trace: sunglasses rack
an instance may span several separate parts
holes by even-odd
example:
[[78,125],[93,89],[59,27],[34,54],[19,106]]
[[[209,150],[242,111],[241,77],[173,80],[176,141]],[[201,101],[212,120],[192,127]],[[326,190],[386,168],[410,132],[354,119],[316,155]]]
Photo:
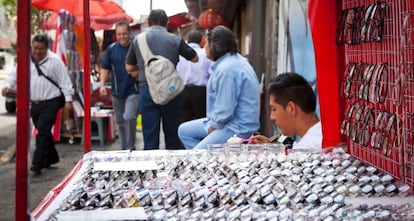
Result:
[[414,1],[385,0],[381,1],[371,0],[344,0],[342,4],[342,11],[339,20],[336,42],[344,48],[346,65],[342,77],[341,99],[345,106],[345,110],[341,127],[341,133],[348,138],[348,153],[389,173],[405,182],[414,188],[414,159],[413,155],[414,147],[414,85],[413,62],[414,45],[412,39],[414,32]]
[[413,2],[410,9],[411,10],[407,10],[402,13],[403,22],[402,25],[402,31],[400,39],[401,45],[401,53],[403,60],[400,67],[401,79],[401,84],[404,89],[403,97],[404,103],[404,134],[406,142],[404,152],[404,170],[405,182],[410,185],[414,187],[414,63],[414,42],[413,44],[414,36],[414,15]]

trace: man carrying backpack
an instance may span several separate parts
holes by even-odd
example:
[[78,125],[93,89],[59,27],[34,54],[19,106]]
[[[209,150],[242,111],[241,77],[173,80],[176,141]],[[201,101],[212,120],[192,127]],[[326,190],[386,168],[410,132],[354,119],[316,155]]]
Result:
[[[145,62],[140,50],[141,44],[134,40],[126,57],[126,68],[127,72],[132,73],[138,71],[139,90],[140,98],[139,105],[142,116],[142,126],[144,142],[144,150],[159,149],[159,142],[160,124],[162,119],[163,130],[165,137],[165,141],[166,149],[182,149],[182,144],[177,134],[178,126],[180,122],[180,96],[176,97],[166,104],[162,105],[155,103],[150,94],[145,71]],[[155,55],[160,55],[170,60],[176,66],[180,55],[189,60],[197,63],[198,57],[196,53],[191,47],[186,44],[184,40],[174,34],[168,33],[166,27],[168,22],[168,18],[164,10],[156,9],[158,10],[152,10],[148,18],[148,23],[150,27],[146,32],[146,40],[149,50]]]

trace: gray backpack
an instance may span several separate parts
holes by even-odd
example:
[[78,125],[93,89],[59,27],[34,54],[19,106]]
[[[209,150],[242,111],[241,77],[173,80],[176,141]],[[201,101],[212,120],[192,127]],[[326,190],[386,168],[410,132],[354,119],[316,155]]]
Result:
[[185,86],[183,81],[180,77],[177,72],[174,64],[168,59],[160,55],[153,55],[147,44],[146,37],[146,33],[144,32],[137,37],[138,42],[141,54],[144,60],[145,66],[145,73],[147,82],[149,87],[149,91],[154,103],[162,105],[166,104],[177,96],[183,91]]

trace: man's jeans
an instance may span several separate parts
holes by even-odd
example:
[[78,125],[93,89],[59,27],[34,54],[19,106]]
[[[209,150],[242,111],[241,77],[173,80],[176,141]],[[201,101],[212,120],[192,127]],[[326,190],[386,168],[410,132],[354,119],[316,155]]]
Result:
[[115,116],[118,132],[119,139],[123,150],[129,149],[130,150],[136,150],[135,144],[136,136],[136,121],[138,113],[138,109],[139,95],[137,94],[131,94],[125,99],[112,96],[112,102],[115,114]]
[[226,143],[228,139],[234,135],[234,132],[228,129],[224,128],[218,130],[214,130],[212,133],[208,134],[208,127],[207,122],[208,122],[207,118],[201,118],[203,119],[198,119],[186,122],[180,125],[178,130],[178,134],[186,149],[207,149],[207,144],[222,144]]
[[159,148],[160,124],[162,119],[163,129],[165,140],[166,149],[182,149],[182,144],[179,139],[177,133],[179,123],[180,113],[180,95],[165,105],[159,105],[154,103],[149,92],[148,84],[141,84],[139,88],[140,98],[140,103],[139,103],[142,116],[142,129],[144,141],[144,150],[160,149]]

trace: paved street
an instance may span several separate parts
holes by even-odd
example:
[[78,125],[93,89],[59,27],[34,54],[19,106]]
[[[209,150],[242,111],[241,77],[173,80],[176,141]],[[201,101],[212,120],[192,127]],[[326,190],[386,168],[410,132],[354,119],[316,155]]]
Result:
[[[46,195],[51,189],[60,183],[82,157],[83,153],[83,148],[80,144],[79,138],[74,144],[69,144],[66,139],[57,144],[57,148],[60,158],[60,162],[50,169],[44,169],[41,175],[34,175],[29,171],[30,192],[29,207],[31,212]],[[11,161],[11,162],[0,164],[0,212],[1,216],[0,220],[5,221],[14,221],[15,205],[15,160]],[[4,153],[6,149],[15,147],[15,129],[16,119],[15,114],[8,114],[5,109],[4,102],[4,97],[0,96],[0,156]],[[92,149],[105,151],[110,150],[119,150],[120,148],[116,141],[115,142],[107,143],[104,147],[99,146],[99,142],[92,142]],[[138,148],[142,148],[143,145],[141,133],[137,133]],[[0,88],[4,87],[4,75],[0,75]],[[31,152],[33,151],[34,145],[34,140],[31,136]]]
[[[41,201],[51,189],[60,183],[63,179],[73,168],[82,157],[83,153],[83,148],[80,144],[79,138],[74,144],[69,144],[65,139],[56,145],[60,158],[60,162],[49,169],[43,169],[41,175],[33,175],[29,170],[29,177],[30,189],[29,208],[31,212]],[[0,220],[9,221],[14,220],[15,204],[15,160],[4,164],[0,164],[0,212],[1,216]],[[0,138],[1,142],[0,149],[0,153],[4,152],[6,148],[14,147],[15,139],[15,126],[4,126],[3,123],[0,127]],[[92,147],[93,150],[119,150],[119,147],[116,142],[107,143],[104,147],[99,146],[99,142],[94,141]],[[15,121],[15,115],[6,114],[3,105],[0,114],[0,122],[10,122]],[[32,136],[31,143],[31,153],[34,148],[34,140]],[[137,133],[138,140],[141,141],[140,133]]]

